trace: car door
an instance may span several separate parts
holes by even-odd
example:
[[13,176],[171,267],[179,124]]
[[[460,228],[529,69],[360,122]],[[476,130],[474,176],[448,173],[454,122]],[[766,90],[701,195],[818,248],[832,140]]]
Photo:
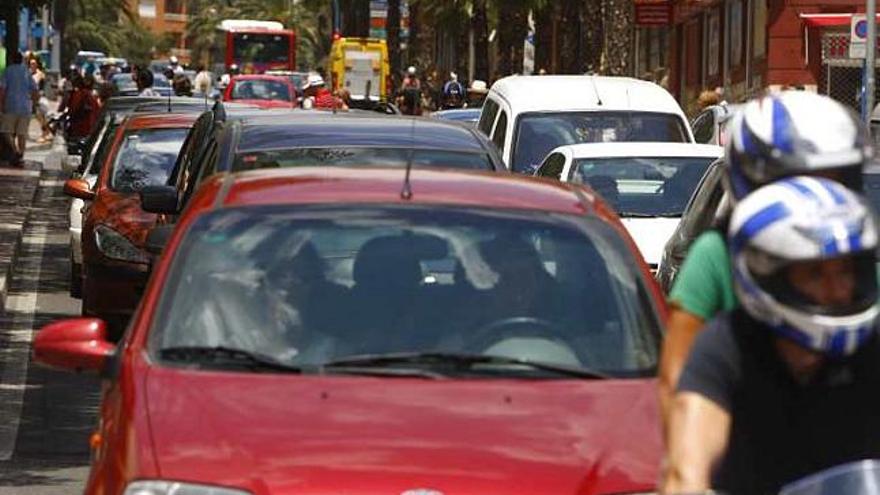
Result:
[[566,160],[564,154],[560,152],[553,152],[546,157],[544,161],[539,167],[535,174],[537,176],[547,178],[552,178],[558,180],[562,180],[562,175]]

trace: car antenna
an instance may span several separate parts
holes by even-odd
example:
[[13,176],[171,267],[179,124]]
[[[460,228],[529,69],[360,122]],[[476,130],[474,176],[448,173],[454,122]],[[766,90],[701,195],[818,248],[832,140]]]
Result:
[[413,118],[411,122],[411,128],[410,133],[412,146],[408,154],[408,158],[406,166],[403,186],[399,196],[404,200],[409,200],[413,197],[411,185],[410,177],[414,152],[415,141],[414,137],[415,119]]
[[603,105],[595,80],[595,74],[591,74],[590,79],[594,92],[596,96],[598,106],[602,106]]
[[171,92],[168,93],[167,102],[167,109],[168,113],[171,113],[172,111],[171,96]]

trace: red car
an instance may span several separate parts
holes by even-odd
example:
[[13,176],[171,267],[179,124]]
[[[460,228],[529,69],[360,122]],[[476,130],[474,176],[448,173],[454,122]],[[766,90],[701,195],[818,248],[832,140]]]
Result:
[[581,186],[475,172],[414,169],[408,182],[402,169],[293,168],[216,175],[197,192],[168,240],[131,327],[117,347],[106,341],[106,325],[98,319],[64,320],[43,328],[35,339],[35,360],[59,368],[102,371],[106,381],[87,494],[174,493],[225,495],[326,494],[621,494],[654,490],[662,452],[654,377],[665,312],[663,297],[623,226],[606,205]]
[[282,76],[258,75],[240,75],[232,78],[224,93],[224,101],[231,101],[249,104],[261,108],[292,108],[296,106],[297,98],[296,90],[289,78]]
[[92,201],[84,214],[82,234],[82,315],[96,316],[105,320],[110,324],[114,338],[118,337],[138,303],[147,280],[149,256],[144,247],[147,234],[156,222],[156,215],[142,210],[139,192],[144,186],[164,184],[173,168],[179,151],[198,114],[149,114],[132,116],[117,129],[112,146],[102,166],[94,190],[82,179],[69,179],[65,185],[65,192],[75,197]]

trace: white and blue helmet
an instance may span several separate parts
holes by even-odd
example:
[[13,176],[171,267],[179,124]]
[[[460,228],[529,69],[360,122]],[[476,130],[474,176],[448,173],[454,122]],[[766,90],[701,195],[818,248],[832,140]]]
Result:
[[787,91],[750,101],[732,117],[727,129],[725,153],[728,166],[727,185],[735,199],[739,200],[755,189],[780,178],[798,175],[824,175],[833,178],[854,190],[861,191],[861,169],[873,156],[872,143],[867,128],[854,112],[829,97],[805,91]]
[[[878,313],[876,263],[878,235],[874,213],[859,196],[839,183],[827,179],[800,176],[780,180],[757,190],[740,201],[732,215],[728,234],[735,290],[744,310],[754,318],[773,328],[779,335],[792,340],[806,348],[833,356],[851,355],[873,333]],[[852,257],[855,263],[856,278],[852,301],[844,305],[823,306],[809,299],[789,283],[785,268],[793,263],[841,258]]]

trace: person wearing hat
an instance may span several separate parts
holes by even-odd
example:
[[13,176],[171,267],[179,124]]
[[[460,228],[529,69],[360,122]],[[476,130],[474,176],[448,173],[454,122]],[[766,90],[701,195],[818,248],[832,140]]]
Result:
[[421,104],[421,82],[417,76],[417,69],[413,66],[409,66],[398,94],[398,105],[403,113],[407,115],[421,115],[422,111]]
[[318,108],[333,109],[336,105],[336,100],[333,95],[326,87],[324,79],[320,74],[314,73],[310,73],[303,88],[304,96],[302,103],[303,108],[307,109]]
[[481,80],[474,80],[468,90],[467,102],[465,106],[468,108],[480,108],[482,107],[488,93],[488,90],[486,82]]

